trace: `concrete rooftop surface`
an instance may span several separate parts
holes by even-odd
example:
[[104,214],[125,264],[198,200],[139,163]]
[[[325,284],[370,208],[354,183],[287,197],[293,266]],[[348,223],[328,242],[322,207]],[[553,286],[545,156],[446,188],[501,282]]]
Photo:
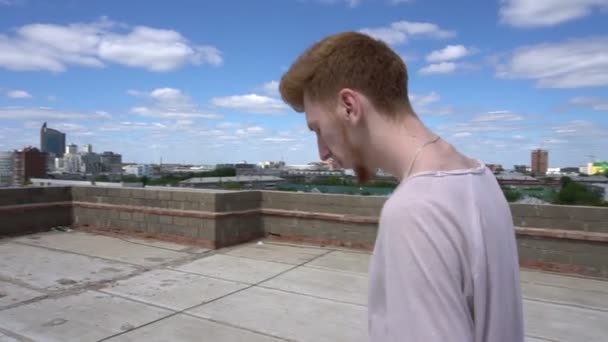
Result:
[[[213,250],[154,240],[92,234],[78,231],[51,232],[0,239],[0,341],[260,341],[367,341],[367,271],[370,255],[366,252],[334,248],[324,248],[266,241]],[[527,341],[608,341],[608,282],[604,281],[523,270],[522,275]]]

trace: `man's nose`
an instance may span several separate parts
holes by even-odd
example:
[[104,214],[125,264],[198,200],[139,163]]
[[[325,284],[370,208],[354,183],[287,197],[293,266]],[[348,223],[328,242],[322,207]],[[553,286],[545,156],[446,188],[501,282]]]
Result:
[[321,160],[326,160],[330,158],[331,156],[331,152],[324,142],[319,138],[318,139],[318,143],[319,155]]

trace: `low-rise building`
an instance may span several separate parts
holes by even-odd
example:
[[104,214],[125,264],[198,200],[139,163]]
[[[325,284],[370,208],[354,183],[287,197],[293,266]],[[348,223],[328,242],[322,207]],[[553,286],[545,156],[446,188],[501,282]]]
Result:
[[178,186],[182,187],[216,189],[228,188],[241,189],[275,189],[280,185],[286,183],[286,180],[280,177],[272,176],[236,176],[234,177],[213,177],[191,178],[180,182]]
[[0,152],[0,187],[6,187],[14,185],[14,161],[15,157],[13,152]]
[[587,167],[589,176],[590,175],[604,175],[607,171],[608,173],[608,162],[604,161],[600,161],[602,162],[597,162],[589,163]]
[[14,152],[13,185],[24,185],[33,177],[46,177],[47,173],[47,153],[41,151],[34,147],[28,147]]
[[122,158],[121,154],[117,154],[110,151],[106,151],[100,154],[100,159],[102,171],[103,172],[118,174],[122,173]]
[[125,166],[124,171],[125,174],[133,175],[137,177],[151,177],[153,174],[153,169],[151,165],[145,164],[140,164],[136,165],[129,165]]

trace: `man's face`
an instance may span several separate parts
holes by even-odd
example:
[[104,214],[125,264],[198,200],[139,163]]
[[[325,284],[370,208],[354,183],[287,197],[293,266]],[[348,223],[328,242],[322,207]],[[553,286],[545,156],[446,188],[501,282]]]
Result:
[[372,174],[371,170],[366,164],[361,148],[357,146],[350,127],[345,118],[340,117],[340,109],[329,110],[326,106],[310,101],[305,98],[304,104],[307,123],[311,131],[316,132],[319,155],[321,160],[333,159],[337,163],[339,167],[353,169],[358,177],[360,183],[368,182]]

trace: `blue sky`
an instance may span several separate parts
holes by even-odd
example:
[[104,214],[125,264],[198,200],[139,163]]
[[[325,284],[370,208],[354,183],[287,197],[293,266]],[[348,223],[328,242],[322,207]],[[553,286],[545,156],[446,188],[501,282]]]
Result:
[[252,162],[282,159],[289,163],[304,163],[319,160],[314,136],[307,130],[303,115],[292,112],[278,98],[277,83],[284,71],[305,48],[329,34],[349,30],[364,32],[390,44],[405,59],[410,77],[410,95],[415,110],[429,126],[469,156],[508,166],[530,163],[530,150],[539,147],[549,149],[551,167],[583,165],[592,157],[608,160],[608,0],[513,0],[453,2],[426,0],[301,0],[223,1],[68,1],[0,0],[0,151],[39,145],[38,131],[43,122],[66,133],[68,143],[93,144],[94,150],[120,152],[126,162],[177,162],[206,164],[245,160]]

